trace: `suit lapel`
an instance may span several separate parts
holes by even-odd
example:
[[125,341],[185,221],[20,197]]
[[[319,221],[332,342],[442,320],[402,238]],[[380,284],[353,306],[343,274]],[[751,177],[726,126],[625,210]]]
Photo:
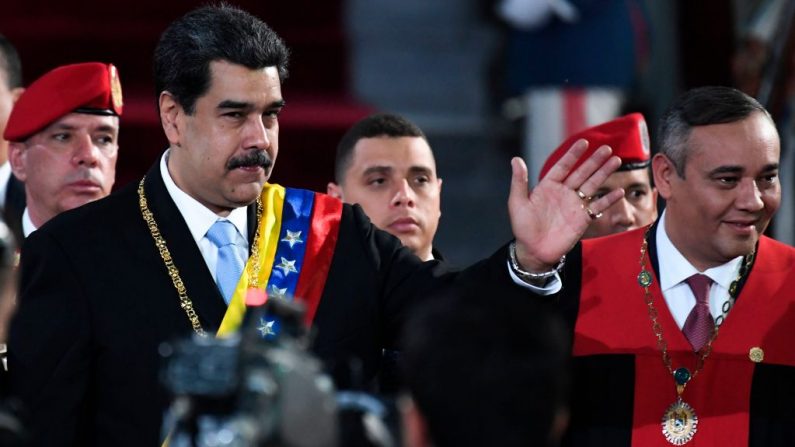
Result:
[[158,161],[148,172],[145,182],[145,192],[149,207],[171,254],[174,262],[186,287],[187,294],[193,303],[194,308],[202,321],[205,331],[212,334],[219,327],[227,307],[210,273],[199,249],[182,215],[169,195],[162,178]]
[[258,221],[257,218],[257,212],[256,201],[255,203],[247,207],[247,226],[249,249],[249,253],[253,245],[254,239],[256,233]]

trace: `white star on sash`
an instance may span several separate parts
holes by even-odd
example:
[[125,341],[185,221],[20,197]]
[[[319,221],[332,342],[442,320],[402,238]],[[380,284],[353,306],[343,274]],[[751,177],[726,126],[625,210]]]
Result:
[[281,263],[275,267],[281,269],[286,277],[290,273],[297,273],[295,266],[296,260],[289,261],[285,258],[281,256]]
[[289,230],[286,230],[287,236],[280,241],[283,242],[287,242],[291,248],[291,250],[296,243],[303,243],[304,241],[300,238],[302,231],[293,232]]
[[285,299],[285,295],[287,291],[287,288],[279,288],[274,285],[271,285],[271,297],[281,299]]
[[275,335],[275,332],[273,328],[274,324],[274,321],[268,321],[262,318],[260,323],[261,323],[258,329],[260,331],[262,338],[270,335]]

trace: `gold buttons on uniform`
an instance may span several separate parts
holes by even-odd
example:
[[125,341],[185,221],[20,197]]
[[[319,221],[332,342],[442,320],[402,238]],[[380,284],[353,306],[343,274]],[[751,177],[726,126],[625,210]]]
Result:
[[759,347],[752,347],[749,351],[749,358],[752,362],[757,363],[761,363],[764,359],[764,351]]

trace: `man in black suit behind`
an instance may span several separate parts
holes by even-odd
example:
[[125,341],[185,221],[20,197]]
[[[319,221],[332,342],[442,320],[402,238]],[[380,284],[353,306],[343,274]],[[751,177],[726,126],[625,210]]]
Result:
[[[260,215],[258,201],[278,153],[278,116],[285,103],[281,93],[288,53],[281,39],[260,20],[239,9],[223,5],[198,9],[175,21],[163,34],[153,56],[160,118],[170,146],[142,180],[104,199],[57,216],[27,239],[22,259],[19,310],[10,328],[9,368],[12,391],[29,407],[32,429],[40,446],[154,446],[161,440],[161,418],[169,399],[158,383],[158,346],[162,342],[194,332],[215,333],[235,299],[226,288],[225,257],[213,244],[210,232],[219,221],[232,230],[231,244],[249,254],[259,222],[267,222],[273,215]],[[302,237],[290,234],[290,243],[334,243],[312,323],[319,333],[312,346],[342,388],[347,385],[345,362],[352,358],[359,360],[363,379],[371,379],[377,371],[382,349],[393,346],[412,304],[442,289],[484,290],[484,297],[524,293],[524,287],[543,288],[556,271],[545,272],[538,267],[556,263],[546,255],[574,245],[593,217],[620,197],[622,191],[613,192],[583,208],[575,189],[594,190],[620,163],[605,147],[564,179],[586,146],[579,142],[530,196],[527,192],[527,171],[521,160],[514,160],[509,206],[516,239],[511,251],[503,247],[491,257],[461,272],[448,271],[436,261],[421,263],[392,236],[374,228],[358,206],[349,206],[317,193],[314,199],[338,210],[331,214],[339,228],[322,240],[313,229]],[[266,276],[281,268],[286,276],[295,265],[282,258],[282,264],[262,273]],[[323,280],[314,271],[302,272],[311,287]]]
[[24,90],[22,83],[22,72],[20,60],[16,49],[4,36],[0,34],[0,207],[3,211],[3,218],[18,240],[22,241],[22,215],[25,208],[25,196],[24,185],[13,176],[7,159],[9,142],[2,138],[13,105]]

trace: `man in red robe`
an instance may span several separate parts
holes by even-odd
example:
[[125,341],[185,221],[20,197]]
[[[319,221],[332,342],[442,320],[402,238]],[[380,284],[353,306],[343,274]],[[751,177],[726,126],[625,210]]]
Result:
[[[652,158],[652,169],[657,190],[666,203],[666,209],[654,225],[604,238],[586,239],[571,252],[563,274],[560,304],[573,329],[574,385],[570,427],[563,445],[588,446],[745,445],[754,446],[787,445],[795,444],[795,405],[791,398],[795,389],[795,335],[791,328],[795,320],[795,297],[787,286],[795,267],[795,249],[762,236],[780,203],[781,191],[778,177],[780,148],[779,137],[770,115],[757,101],[736,90],[723,87],[707,87],[690,90],[677,100],[661,122],[659,153]],[[595,191],[580,189],[583,198]]]

